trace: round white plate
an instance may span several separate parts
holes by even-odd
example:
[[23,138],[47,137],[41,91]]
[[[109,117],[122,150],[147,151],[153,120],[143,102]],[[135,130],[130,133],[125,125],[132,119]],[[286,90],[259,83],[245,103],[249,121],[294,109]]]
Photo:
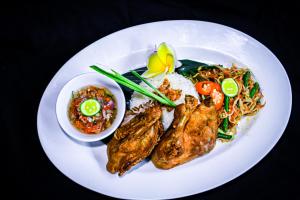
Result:
[[[151,23],[132,27],[114,33],[99,40],[82,50],[67,62],[57,73],[51,81],[44,93],[39,106],[37,123],[39,137],[43,148],[50,160],[65,175],[80,185],[100,193],[115,197],[130,199],[176,198],[202,192],[219,186],[237,177],[252,167],[270,151],[282,135],[289,119],[292,101],[291,89],[288,77],[282,65],[272,52],[260,43],[246,34],[225,26],[207,22],[182,20],[184,21],[167,21]],[[266,105],[251,123],[245,122],[248,128],[240,130],[235,140],[227,144],[218,143],[211,153],[170,170],[157,170],[151,162],[144,162],[133,169],[123,177],[111,174],[106,171],[107,156],[106,151],[106,145],[102,143],[80,143],[67,136],[60,127],[57,121],[55,111],[55,105],[57,97],[64,84],[77,75],[91,71],[88,66],[99,63],[108,66],[123,73],[133,68],[144,66],[149,53],[161,42],[167,42],[175,48],[178,59],[192,59],[204,62],[221,64],[229,66],[233,63],[241,64],[250,68],[259,82],[266,100]]]

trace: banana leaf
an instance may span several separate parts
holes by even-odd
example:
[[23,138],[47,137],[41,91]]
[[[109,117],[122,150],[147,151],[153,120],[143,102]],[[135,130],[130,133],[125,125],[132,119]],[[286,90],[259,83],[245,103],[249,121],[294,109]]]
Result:
[[209,65],[204,63],[191,60],[185,59],[181,60],[178,61],[180,61],[182,65],[180,67],[176,68],[176,72],[182,75],[187,77],[192,76],[198,72],[198,68],[203,66],[204,67],[209,67]]

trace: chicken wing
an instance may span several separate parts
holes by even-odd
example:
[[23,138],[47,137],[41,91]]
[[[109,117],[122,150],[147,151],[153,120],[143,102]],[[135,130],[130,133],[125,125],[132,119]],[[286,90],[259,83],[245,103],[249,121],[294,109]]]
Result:
[[163,133],[163,128],[161,120],[162,111],[160,105],[152,105],[151,106],[149,102],[147,105],[143,105],[139,107],[134,108],[127,113],[123,122],[121,126],[115,132],[114,136],[108,144],[107,151],[108,157],[107,170],[112,173],[119,172],[119,175],[121,175],[130,169],[130,168],[149,156],[155,146],[158,142],[160,138]]
[[185,96],[185,104],[180,104],[175,108],[174,117],[171,127],[162,137],[160,142],[155,148],[152,155],[152,161],[157,168],[165,169],[169,169],[181,164],[185,163],[212,150],[215,145],[217,134],[218,125],[217,120],[217,113],[214,105],[208,102],[206,106],[204,102],[198,105],[197,99],[192,96]]

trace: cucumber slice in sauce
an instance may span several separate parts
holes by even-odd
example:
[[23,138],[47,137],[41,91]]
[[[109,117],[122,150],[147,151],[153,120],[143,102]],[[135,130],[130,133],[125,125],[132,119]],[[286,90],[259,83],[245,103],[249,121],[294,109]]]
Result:
[[80,109],[81,113],[86,116],[93,116],[95,115],[100,111],[101,107],[100,103],[97,100],[93,99],[87,99],[89,100],[85,100],[82,104],[81,102]]

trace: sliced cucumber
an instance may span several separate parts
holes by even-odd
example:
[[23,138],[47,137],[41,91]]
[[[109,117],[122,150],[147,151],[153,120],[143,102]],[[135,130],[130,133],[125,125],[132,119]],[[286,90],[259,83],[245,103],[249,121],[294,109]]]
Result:
[[236,82],[233,78],[227,78],[223,80],[221,85],[223,93],[227,96],[229,97],[233,97],[237,95],[238,93],[239,88],[237,83]]
[[101,107],[100,103],[97,100],[93,99],[87,99],[89,100],[85,100],[82,104],[81,102],[80,109],[81,113],[86,116],[93,116],[95,115],[100,111]]

